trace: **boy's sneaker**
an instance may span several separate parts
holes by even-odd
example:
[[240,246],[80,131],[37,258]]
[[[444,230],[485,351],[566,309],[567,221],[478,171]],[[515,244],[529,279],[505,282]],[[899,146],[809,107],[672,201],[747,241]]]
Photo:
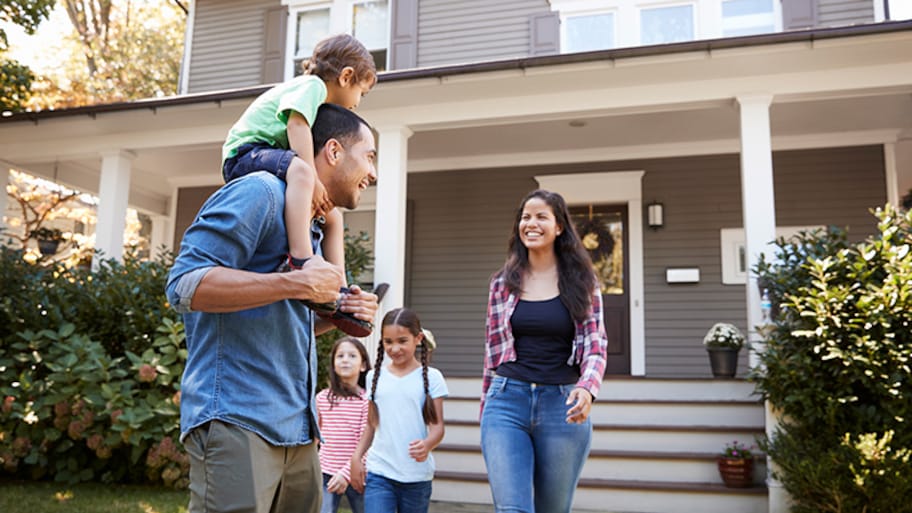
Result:
[[[298,300],[317,314],[326,314],[331,315],[337,311],[338,307],[337,303],[317,303],[306,300]],[[305,263],[309,260],[309,258],[297,259],[288,254],[285,260],[277,267],[276,272],[288,272],[301,269]]]
[[[371,334],[373,327],[372,323],[357,318],[353,315],[337,309],[334,313],[324,313],[318,312],[319,316],[330,321],[335,326],[347,334],[359,338],[367,337]],[[375,287],[373,293],[378,296],[378,302],[381,301],[389,287],[387,283],[381,283]],[[347,288],[342,288],[341,293],[346,294],[351,291]]]

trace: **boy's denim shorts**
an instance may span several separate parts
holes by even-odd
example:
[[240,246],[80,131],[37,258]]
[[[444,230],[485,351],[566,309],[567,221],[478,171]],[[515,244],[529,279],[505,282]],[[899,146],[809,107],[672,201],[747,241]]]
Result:
[[232,180],[257,171],[266,171],[285,181],[286,172],[293,158],[297,156],[296,151],[277,148],[258,143],[248,143],[239,147],[237,155],[226,160],[223,165],[223,177],[226,183]]

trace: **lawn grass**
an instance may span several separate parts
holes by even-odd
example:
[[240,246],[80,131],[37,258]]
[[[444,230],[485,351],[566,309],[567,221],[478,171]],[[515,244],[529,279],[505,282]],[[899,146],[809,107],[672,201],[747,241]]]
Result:
[[189,497],[189,491],[177,491],[158,487],[119,485],[108,485],[93,483],[84,483],[75,485],[47,482],[29,482],[0,480],[0,512],[9,513],[186,513]]

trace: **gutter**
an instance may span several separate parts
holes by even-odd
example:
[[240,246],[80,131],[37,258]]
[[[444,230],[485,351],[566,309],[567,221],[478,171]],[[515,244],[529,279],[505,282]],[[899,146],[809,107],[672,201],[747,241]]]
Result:
[[[884,34],[912,31],[912,19],[832,28],[822,28],[766,34],[604,50],[567,54],[560,54],[503,60],[381,72],[377,75],[379,84],[412,80],[518,69],[522,69],[648,56],[760,46]],[[41,120],[62,117],[85,115],[95,118],[99,114],[149,109],[153,112],[159,108],[254,98],[270,88],[272,84],[226,90],[107,104],[102,104],[65,109],[15,113],[5,112],[0,115],[0,124],[27,121],[37,124]]]

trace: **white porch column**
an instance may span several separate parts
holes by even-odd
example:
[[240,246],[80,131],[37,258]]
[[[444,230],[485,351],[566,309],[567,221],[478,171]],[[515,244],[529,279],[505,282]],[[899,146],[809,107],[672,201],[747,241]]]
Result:
[[[113,150],[102,154],[102,162],[99,186],[99,204],[97,213],[96,236],[95,247],[103,252],[102,259],[113,258],[119,261],[123,255],[123,238],[126,222],[126,214],[130,185],[131,162],[135,158],[135,154],[124,150]],[[93,261],[93,268],[97,267],[97,262]]]
[[378,127],[379,138],[378,147],[378,175],[376,197],[374,267],[374,283],[388,283],[390,287],[379,309],[380,314],[390,309],[402,306],[404,301],[405,269],[406,198],[407,186],[407,159],[408,139],[413,133],[408,127],[401,125]]
[[150,255],[152,259],[157,258],[160,249],[165,246],[166,250],[172,250],[171,225],[170,220],[167,216],[161,215],[150,215],[152,225],[150,237]]
[[[755,328],[763,322],[760,304],[761,292],[758,288],[757,275],[752,271],[762,253],[769,259],[774,253],[774,245],[770,243],[775,239],[775,208],[769,109],[772,101],[772,95],[766,94],[738,95],[737,100],[740,106],[740,124],[742,205],[748,270],[748,278],[746,290],[748,335],[751,351],[749,358],[752,369],[760,363],[755,351],[764,351],[760,335]],[[768,471],[767,480],[770,513],[786,513],[788,509],[788,496],[781,484]],[[772,437],[779,419],[767,401],[765,420],[767,436]],[[767,469],[773,469],[773,463],[767,458]]]

